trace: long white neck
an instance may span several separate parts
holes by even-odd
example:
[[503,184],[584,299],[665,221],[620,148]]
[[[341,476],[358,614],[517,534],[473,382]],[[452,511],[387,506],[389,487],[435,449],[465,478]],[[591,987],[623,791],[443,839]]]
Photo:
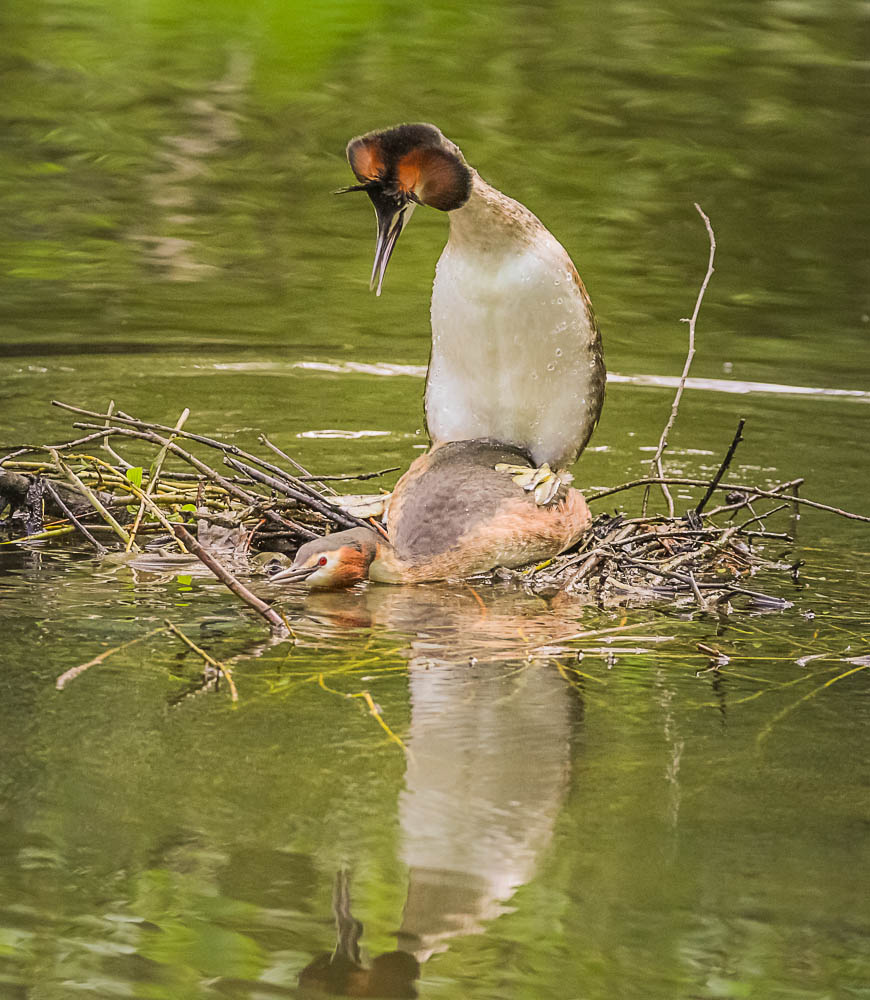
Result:
[[488,185],[474,172],[471,197],[463,207],[450,213],[450,237],[437,267],[432,299],[432,350],[426,394],[427,425],[434,445],[456,440],[487,437],[525,449],[537,463],[561,468],[574,461],[584,446],[598,418],[603,397],[604,372],[599,337],[585,289],[567,252],[527,208]]
[[504,252],[512,248],[518,250],[526,248],[537,237],[551,237],[539,219],[523,205],[505,195],[484,181],[476,171],[472,171],[472,192],[464,206],[449,213],[450,233],[450,243],[455,247],[462,247],[474,252]]

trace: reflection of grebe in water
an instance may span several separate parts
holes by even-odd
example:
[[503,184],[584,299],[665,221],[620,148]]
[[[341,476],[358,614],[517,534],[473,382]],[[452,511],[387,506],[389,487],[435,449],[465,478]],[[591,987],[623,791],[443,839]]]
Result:
[[550,558],[573,545],[587,529],[592,519],[581,492],[561,485],[553,501],[539,506],[532,492],[495,467],[504,465],[532,467],[520,451],[489,441],[459,441],[443,445],[419,457],[400,480],[391,498],[388,515],[389,543],[372,530],[361,528],[338,532],[302,545],[291,567],[272,576],[272,581],[305,581],[313,588],[345,587],[366,578],[382,582],[410,583],[466,577],[501,566],[515,567]]
[[[384,973],[413,973],[414,964],[400,965],[399,953],[420,964],[445,951],[456,938],[485,932],[509,908],[515,891],[534,877],[539,860],[551,843],[555,824],[569,786],[572,744],[583,706],[550,661],[528,662],[517,647],[512,661],[468,662],[490,644],[489,625],[502,632],[502,650],[514,628],[544,629],[548,617],[550,636],[559,616],[547,615],[545,602],[537,601],[538,615],[525,603],[526,615],[508,616],[509,601],[490,603],[491,594],[484,594],[489,612],[483,617],[473,593],[437,585],[425,588],[373,588],[361,593],[311,594],[306,605],[312,612],[331,613],[349,621],[351,603],[360,606],[353,624],[374,620],[414,634],[409,650],[410,724],[406,739],[409,753],[399,805],[401,857],[408,870],[403,917],[397,936],[398,951],[377,957],[366,970],[358,955],[344,946],[344,954],[356,955],[355,985],[377,981],[384,990]],[[348,962],[335,954],[317,959],[320,981],[325,982],[324,967],[330,963],[339,979]],[[335,905],[340,948],[350,924]],[[345,995],[371,996],[377,994],[353,992],[345,976]],[[382,996],[409,996],[413,993],[381,992]],[[486,626],[475,633],[475,618]]]
[[299,985],[332,995],[354,997],[413,998],[418,995],[412,983],[419,977],[420,966],[415,957],[402,949],[382,954],[374,958],[368,967],[362,963],[359,944],[363,929],[362,924],[352,916],[347,872],[342,871],[337,874],[333,895],[333,908],[336,924],[336,946],[333,952],[320,955],[305,967],[299,975]]

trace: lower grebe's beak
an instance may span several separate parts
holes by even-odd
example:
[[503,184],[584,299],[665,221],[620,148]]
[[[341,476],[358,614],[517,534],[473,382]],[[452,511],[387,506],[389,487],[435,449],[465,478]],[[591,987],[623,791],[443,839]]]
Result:
[[378,189],[369,189],[368,193],[373,203],[376,212],[378,231],[375,254],[370,283],[370,289],[380,296],[386,268],[399,236],[412,213],[416,203],[404,196],[400,198]]
[[307,579],[318,567],[316,564],[312,566],[305,566],[299,567],[291,566],[274,574],[270,578],[270,582],[298,582]]

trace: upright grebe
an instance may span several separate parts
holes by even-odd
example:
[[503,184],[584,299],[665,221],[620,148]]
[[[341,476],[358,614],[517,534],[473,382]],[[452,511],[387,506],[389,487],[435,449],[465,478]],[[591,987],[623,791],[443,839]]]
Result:
[[603,406],[605,376],[601,340],[587,292],[568,253],[529,209],[490,186],[466,162],[461,151],[432,124],[405,124],[352,139],[347,148],[348,161],[360,183],[346,190],[366,190],[376,209],[378,235],[371,285],[380,294],[387,265],[399,235],[418,202],[449,213],[450,237],[437,265],[431,304],[432,346],[425,395],[426,422],[434,448],[450,441],[488,438],[522,450],[537,465],[561,470],[575,461],[589,440]]

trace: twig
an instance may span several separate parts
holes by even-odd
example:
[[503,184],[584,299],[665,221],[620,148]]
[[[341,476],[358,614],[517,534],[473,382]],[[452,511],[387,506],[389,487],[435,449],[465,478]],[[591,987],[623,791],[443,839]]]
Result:
[[238,693],[233,679],[231,670],[222,663],[218,661],[188,638],[183,632],[167,619],[164,619],[164,625],[177,636],[191,649],[226,678],[230,690],[232,701],[237,703],[238,699]]
[[171,528],[176,537],[185,544],[188,550],[203,562],[206,567],[234,593],[268,621],[273,632],[283,637],[290,634],[290,630],[280,615],[272,608],[243,585],[180,524],[171,522]]
[[225,455],[224,462],[233,468],[283,494],[310,507],[331,521],[340,526],[346,528],[360,527],[371,528],[369,524],[363,520],[330,504],[322,499],[297,489],[280,480],[266,474],[245,463]]
[[11,545],[27,542],[45,540],[51,539],[59,536],[73,533],[75,529],[72,525],[50,530],[45,530],[28,535],[2,541],[0,541],[0,546]]
[[[721,590],[730,594],[741,594],[752,597],[764,602],[785,607],[790,606],[790,602],[756,591],[751,590],[732,584],[711,584],[703,585],[709,590]],[[654,575],[674,579],[693,589],[697,598],[699,588],[691,573],[687,576],[676,573],[670,570],[627,558],[627,562]],[[694,555],[694,552],[687,555]]]
[[91,667],[99,664],[112,655],[135,644],[143,641],[163,631],[163,627],[158,627],[141,636],[137,637],[105,651],[86,663],[81,664],[66,671],[57,678],[55,685],[57,690],[61,690],[71,681]]
[[[580,565],[566,585],[566,589],[573,587],[593,570],[607,555],[607,548],[603,545],[592,550]],[[613,543],[621,542],[627,539],[639,526],[633,522],[619,529],[613,540]]]
[[[263,511],[265,516],[282,528],[296,531],[297,535],[308,541],[320,536],[294,521],[281,517],[262,503],[263,498],[242,489],[233,482],[224,477],[193,455],[182,448],[175,442],[171,442],[152,431],[126,427],[112,427],[110,433],[133,437],[162,445],[168,445],[169,450],[195,468],[204,476],[233,496],[247,504]],[[89,426],[77,424],[76,426]]]
[[203,444],[254,463],[286,479],[307,495],[317,500],[321,499],[318,493],[306,484],[296,479],[285,471],[242,449],[234,444],[230,444],[199,434],[181,429],[175,429],[169,426],[140,420],[120,411],[115,415],[101,414],[52,399],[52,404],[66,410],[99,419],[106,419],[110,417],[112,421],[129,425],[129,427],[152,432],[157,431],[172,434]]
[[[80,456],[72,456],[73,457],[90,461],[103,469],[112,476],[138,499],[150,510],[152,514],[166,530],[172,532],[172,524],[149,495],[134,484],[122,476],[110,465],[101,459],[94,456]],[[182,552],[187,553],[181,542],[177,542]],[[132,540],[124,549],[129,552],[132,544]]]
[[[664,483],[670,485],[683,485],[707,488],[710,481],[676,477],[644,477],[597,493],[584,496],[588,503],[633,488]],[[853,513],[840,508],[799,497],[791,496],[789,502],[836,514],[846,518],[870,523],[870,516]],[[716,488],[721,491],[749,494],[756,498],[764,497],[780,499],[781,494],[775,490],[764,490],[758,487],[739,484],[725,484],[719,483]],[[782,484],[778,489],[791,488],[794,483]],[[722,507],[712,512],[708,516],[729,508]],[[801,483],[802,479],[794,481]]]
[[[391,467],[368,473],[348,474],[324,475],[303,474],[297,477],[299,481],[304,482],[323,483],[333,481],[363,481],[381,477],[396,471],[399,471],[400,467]],[[333,495],[338,495],[336,491],[332,490]]]
[[[81,480],[60,458],[57,451],[52,448],[49,453],[55,466],[72,484],[76,486],[111,527],[126,546],[130,539],[128,534],[124,529],[107,510],[92,490],[84,484]],[[131,547],[135,551],[141,551],[133,541]]]
[[700,516],[704,508],[712,496],[728,468],[738,445],[743,439],[742,433],[745,423],[745,418],[740,418],[735,435],[721,464],[703,497],[695,509],[695,513]]
[[[294,459],[279,448],[264,434],[260,434],[257,439],[269,448],[317,485],[337,496],[337,492],[332,488],[325,485],[323,479],[311,476],[303,466]],[[333,477],[323,477],[326,478],[335,478]]]
[[[124,460],[110,445],[108,435],[104,435],[102,445],[103,449],[118,463],[119,468],[125,469],[132,468],[132,465]],[[115,401],[111,399],[107,408],[107,418],[105,424],[107,428],[110,426],[110,418],[114,411]]]
[[[707,231],[710,247],[707,270],[697,297],[692,317],[681,321],[689,323],[689,343],[687,356],[668,420],[662,433],[653,459],[650,464],[650,475],[657,473],[662,476],[661,457],[667,445],[668,435],[675,421],[684,388],[695,352],[695,334],[696,324],[702,302],[709,282],[714,270],[714,262],[716,246],[715,236],[709,219],[699,205],[695,203],[695,208],[703,220]],[[662,483],[662,490],[668,505],[669,516],[674,516],[674,502],[666,484]],[[649,489],[644,496],[642,511],[646,514]]]
[[90,532],[77,518],[70,508],[66,505],[59,493],[49,480],[45,479],[44,482],[46,491],[51,495],[54,501],[71,523],[94,547],[99,555],[103,555],[108,551]]
[[[190,413],[189,408],[185,408],[179,418],[171,435],[166,444],[161,449],[149,472],[149,480],[145,492],[145,497],[141,498],[139,508],[130,531],[131,544],[137,532],[146,508],[147,498],[151,498],[156,489],[169,446],[174,440],[175,434],[181,430]],[[127,548],[129,552],[129,543]]]
[[696,581],[693,573],[689,571],[688,577],[692,590],[697,602],[703,611],[709,609],[709,604],[703,596]]

